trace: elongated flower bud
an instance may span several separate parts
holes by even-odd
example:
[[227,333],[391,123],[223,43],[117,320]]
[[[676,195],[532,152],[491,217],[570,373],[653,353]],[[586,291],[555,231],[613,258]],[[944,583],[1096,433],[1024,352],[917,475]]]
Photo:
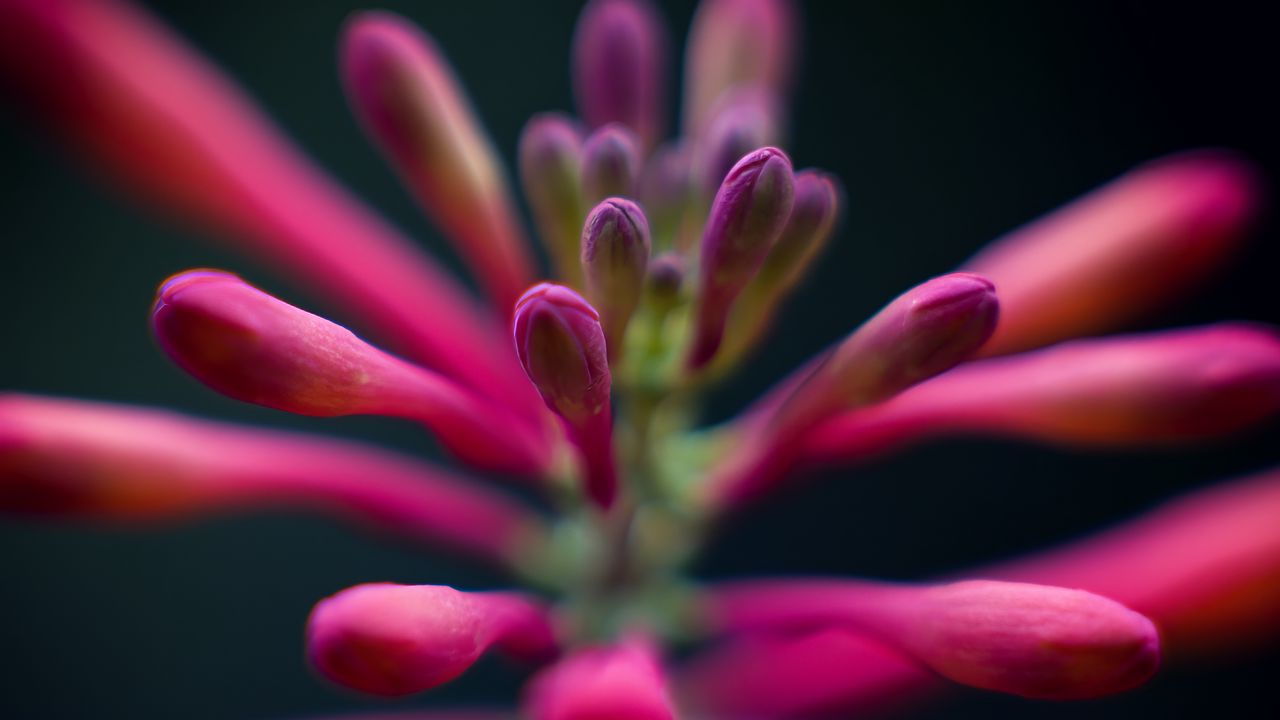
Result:
[[640,152],[634,134],[621,125],[613,124],[599,129],[586,139],[582,152],[582,173],[583,197],[588,205],[593,205],[609,197],[636,197],[640,168]]
[[496,645],[517,655],[540,660],[556,653],[556,642],[546,611],[533,601],[515,593],[465,593],[446,586],[412,586],[378,583],[351,587],[317,603],[307,623],[307,653],[312,664],[328,678],[345,686],[377,695],[396,696],[425,691],[460,676],[489,648]]
[[646,642],[630,639],[617,646],[584,649],[568,657],[534,677],[524,699],[526,714],[533,720],[675,720],[674,703],[669,696],[660,661],[652,647]]
[[1071,445],[1119,445],[1182,441],[1220,436],[1268,418],[1280,410],[1280,338],[1272,328],[1225,323],[1209,327],[1116,338],[1077,341],[1034,352],[972,363],[910,390],[877,407],[846,413],[827,421],[804,439],[803,458],[819,462],[859,458],[898,444],[941,434],[985,434],[1008,435]]
[[631,129],[639,138],[643,147],[651,147],[661,136],[665,112],[665,77],[668,47],[665,27],[651,3],[646,0],[593,0],[582,10],[574,37],[573,52],[574,88],[579,114],[592,129],[611,123],[619,123]]
[[683,233],[693,194],[691,172],[691,151],[687,144],[674,142],[658,148],[650,158],[642,175],[639,191],[643,207],[650,222],[655,248],[668,249],[675,247],[686,247]]
[[762,148],[742,158],[725,179],[716,196],[702,241],[700,274],[689,368],[696,370],[711,360],[720,344],[733,302],[750,281],[778,238],[792,209],[793,191],[791,164],[785,154],[774,148]]
[[794,63],[795,29],[794,10],[786,0],[704,0],[700,5],[690,30],[685,67],[684,129],[686,134],[696,137],[706,128],[717,102],[726,92],[736,88],[761,88],[780,98],[788,97]]
[[505,409],[481,399],[452,382],[372,348],[344,328],[271,297],[227,273],[199,270],[175,275],[159,289],[152,318],[156,336],[164,351],[178,364],[202,382],[230,397],[295,413],[323,416],[386,414],[418,420],[433,430],[446,447],[466,460],[497,470],[537,476],[551,463],[544,441]]
[[854,581],[758,581],[738,583],[714,592],[707,615],[724,630],[841,625],[872,635],[896,646],[948,678],[966,685],[1036,698],[1075,699],[1099,697],[1131,689],[1145,682],[1158,667],[1160,658],[1158,633],[1149,619],[1111,600],[1083,591],[1048,586],[992,581],[969,581],[923,588]]
[[1220,151],[1201,151],[1167,157],[1144,165],[1050,215],[998,240],[963,265],[967,269],[987,276],[995,282],[1009,310],[984,354],[993,355],[1031,348],[1116,327],[1168,300],[1202,277],[1235,246],[1256,213],[1259,193],[1254,169],[1237,157]]
[[0,396],[0,511],[127,521],[177,517],[242,508],[277,507],[317,508],[363,521],[373,528],[456,548],[504,566],[522,558],[541,531],[536,517],[503,495],[419,461],[342,440],[210,422],[154,409],[19,395]]
[[570,286],[582,287],[579,240],[586,207],[582,197],[582,143],[578,130],[567,117],[551,113],[534,116],[524,128],[519,142],[519,164],[522,183],[543,243],[555,267],[557,276]]
[[441,227],[488,291],[495,306],[506,313],[533,275],[533,265],[499,160],[449,66],[430,38],[407,20],[384,11],[357,15],[344,30],[342,61],[345,84],[350,101],[366,127],[413,190],[419,202]]
[[582,235],[582,263],[587,279],[588,294],[594,306],[600,310],[608,351],[612,359],[622,352],[626,327],[640,300],[651,248],[648,223],[642,210],[635,203],[619,198],[611,198],[601,203],[588,215]]
[[600,506],[609,508],[617,492],[617,479],[612,445],[611,382],[605,337],[598,313],[586,300],[568,288],[543,282],[527,291],[517,304],[513,324],[513,334],[517,353],[528,375],[548,406],[564,420],[572,439],[582,453],[585,465],[587,494]]
[[759,89],[748,88],[729,93],[719,102],[706,131],[705,136],[698,145],[697,167],[699,188],[706,198],[712,197],[738,161],[755,149],[780,143],[781,139],[776,117],[778,113],[775,100]]

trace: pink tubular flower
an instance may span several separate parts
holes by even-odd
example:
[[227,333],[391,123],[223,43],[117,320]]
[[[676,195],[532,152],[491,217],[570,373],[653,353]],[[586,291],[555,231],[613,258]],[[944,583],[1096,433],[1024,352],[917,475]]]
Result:
[[[1226,151],[1187,152],[1155,161],[979,252],[958,271],[918,283],[720,426],[698,426],[711,391],[759,346],[837,228],[845,206],[839,179],[820,169],[795,170],[783,144],[798,46],[795,8],[785,0],[702,0],[689,34],[680,135],[665,138],[668,38],[650,0],[590,0],[573,35],[571,79],[579,118],[553,112],[533,116],[519,136],[519,176],[540,242],[555,271],[542,281],[500,158],[439,46],[410,20],[384,12],[358,13],[341,29],[340,80],[361,125],[476,278],[487,307],[304,157],[242,92],[145,12],[122,0],[0,0],[0,71],[43,118],[152,201],[226,235],[333,304],[361,335],[219,270],[182,271],[159,286],[149,320],[160,350],[202,384],[230,398],[304,416],[389,416],[423,424],[470,475],[348,441],[212,423],[162,411],[10,393],[0,395],[0,512],[141,526],[232,510],[316,509],[470,556],[525,588],[467,593],[442,584],[359,583],[317,602],[305,626],[306,659],[321,677],[360,692],[393,698],[447,685],[494,649],[535,666],[511,713],[533,720],[729,720],[843,716],[954,685],[1034,699],[1096,699],[1140,688],[1162,665],[1280,642],[1280,470],[1191,495],[1093,538],[929,582],[842,578],[699,579],[698,551],[723,519],[820,462],[859,460],[938,435],[991,435],[1080,447],[1138,448],[1213,439],[1260,426],[1280,413],[1280,335],[1269,326],[1239,322],[1094,339],[1079,336],[1114,329],[1193,283],[1233,247],[1261,204],[1253,169]],[[487,487],[479,472],[532,479],[516,498]],[[513,717],[462,710],[434,718]],[[833,527],[832,546],[847,551],[845,527]],[[938,482],[958,482],[962,474],[946,467]],[[909,529],[931,539],[929,520]]]

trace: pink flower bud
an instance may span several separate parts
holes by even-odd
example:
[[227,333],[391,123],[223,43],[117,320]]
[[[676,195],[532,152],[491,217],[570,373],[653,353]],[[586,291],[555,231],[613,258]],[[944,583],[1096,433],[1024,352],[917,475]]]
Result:
[[614,124],[597,129],[585,142],[582,151],[582,180],[584,201],[589,205],[594,205],[610,197],[626,197],[635,198],[641,163],[639,146],[633,133],[622,126]]
[[742,158],[726,177],[717,194],[702,238],[700,275],[693,332],[693,341],[688,360],[690,369],[696,370],[712,359],[719,347],[733,302],[754,276],[780,234],[792,209],[793,191],[791,164],[786,155],[776,148],[762,148]]
[[317,603],[307,623],[307,651],[311,664],[332,681],[368,693],[387,696],[405,695],[432,689],[461,675],[488,649],[495,645],[528,659],[545,659],[556,652],[556,641],[544,608],[516,593],[465,593],[446,586],[414,586],[374,583],[351,587]]
[[628,640],[617,646],[584,649],[568,657],[534,677],[526,693],[524,704],[529,718],[535,720],[674,720],[676,716],[666,685],[663,670],[654,650],[644,641]]
[[1148,680],[1160,664],[1159,635],[1149,619],[1113,601],[1084,591],[1020,583],[975,580],[942,585],[916,587],[852,581],[749,581],[714,590],[707,613],[722,631],[838,625],[869,634],[899,648],[949,679],[975,687],[1043,699],[1079,699],[1099,697],[1131,689]]
[[549,113],[535,116],[527,123],[521,135],[519,147],[519,162],[522,184],[543,243],[555,267],[557,276],[570,286],[582,287],[582,275],[579,261],[581,229],[586,208],[582,195],[582,142],[577,128],[566,116]]
[[1280,339],[1272,329],[1231,323],[1201,328],[1072,342],[1029,353],[971,363],[901,394],[882,405],[833,417],[805,438],[801,456],[814,462],[855,459],[903,443],[940,434],[989,434],[1025,437],[1059,444],[1091,446],[1184,441],[1225,435],[1271,417],[1280,409]]
[[574,36],[573,53],[573,75],[575,96],[580,115],[592,129],[611,123],[621,123],[638,136],[643,147],[651,147],[661,137],[665,114],[664,79],[666,71],[668,44],[664,24],[649,0],[593,0],[582,10]]
[[610,198],[597,205],[588,216],[583,230],[581,260],[587,279],[588,294],[594,306],[600,309],[607,347],[612,358],[621,355],[627,324],[639,303],[644,284],[650,249],[649,227],[643,211],[633,202],[619,198]]
[[538,477],[551,463],[546,441],[504,408],[481,399],[452,382],[373,348],[344,328],[278,300],[225,272],[198,270],[175,275],[159,288],[151,320],[160,345],[177,364],[213,389],[239,400],[306,415],[333,416],[356,414],[394,415],[420,421],[436,433],[442,444],[463,459],[489,469]]
[[366,128],[411,187],[422,206],[442,228],[488,292],[493,304],[505,314],[533,275],[533,265],[500,161],[448,64],[430,38],[410,22],[386,11],[355,15],[344,30],[342,53],[343,76],[350,101]]
[[791,4],[785,0],[706,0],[700,4],[690,29],[685,66],[684,130],[686,134],[697,137],[706,128],[716,103],[726,92],[738,88],[760,88],[780,98],[788,97],[794,63],[796,22]]
[[568,288],[543,282],[527,291],[517,304],[513,324],[513,334],[517,352],[529,378],[542,395],[548,407],[563,418],[573,441],[584,456],[587,494],[602,507],[609,508],[617,492],[617,478],[613,454],[610,392],[611,382],[605,338],[598,313],[586,300]]
[[996,241],[963,266],[994,281],[1008,309],[984,355],[1002,354],[1114,328],[1163,303],[1203,276],[1235,246],[1257,211],[1259,193],[1253,168],[1238,157],[1217,150],[1179,154],[1148,163],[1050,215]]
[[708,199],[714,195],[736,163],[755,149],[778,144],[782,139],[777,120],[778,111],[776,100],[757,88],[748,88],[729,93],[719,102],[705,133],[698,145],[697,168],[699,189]]
[[655,246],[663,248],[687,247],[688,240],[684,231],[693,193],[691,173],[691,152],[688,143],[672,142],[658,148],[649,159],[642,174],[639,191],[642,205],[650,222]]

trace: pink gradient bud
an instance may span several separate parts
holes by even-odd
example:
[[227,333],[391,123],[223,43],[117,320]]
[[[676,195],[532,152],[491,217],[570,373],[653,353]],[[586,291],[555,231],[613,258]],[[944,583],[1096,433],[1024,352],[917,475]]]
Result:
[[949,679],[975,687],[1042,699],[1081,699],[1099,697],[1133,689],[1151,677],[1160,663],[1159,638],[1152,621],[1114,601],[1085,591],[1031,584],[978,580],[919,587],[852,581],[787,581],[744,581],[712,591],[706,615],[722,631],[837,625],[871,635],[895,646]]
[[1214,267],[1238,242],[1255,215],[1260,200],[1254,168],[1238,157],[1222,151],[1199,151],[1165,157],[1142,166],[1073,203],[998,240],[963,265],[965,269],[985,275],[994,281],[1008,309],[984,354],[993,355],[1037,347],[1073,337],[1113,329],[1176,296]]
[[690,29],[685,66],[684,131],[688,135],[697,137],[704,131],[712,116],[716,104],[727,91],[743,88],[759,88],[783,99],[789,95],[794,65],[796,22],[792,5],[786,0],[704,0],[700,4]]
[[685,229],[686,215],[690,210],[692,197],[691,152],[688,143],[672,142],[658,148],[649,159],[642,174],[639,191],[642,205],[650,221],[655,246],[667,249],[674,247],[686,247]]
[[755,149],[778,144],[782,139],[777,120],[779,113],[776,100],[756,87],[733,91],[720,100],[699,146],[696,163],[699,188],[707,198],[712,197],[738,161]]
[[588,295],[593,305],[600,310],[608,351],[612,359],[621,355],[627,325],[641,298],[651,246],[648,223],[642,210],[635,203],[619,198],[610,198],[597,205],[588,216],[583,230],[581,260],[587,280]]
[[582,194],[582,140],[575,124],[563,115],[549,113],[535,116],[527,123],[521,135],[519,146],[519,166],[523,187],[542,241],[560,279],[570,286],[584,287],[579,259],[581,226],[587,209]]
[[313,666],[332,681],[368,693],[386,696],[400,696],[428,690],[453,680],[467,670],[493,645],[530,660],[543,660],[554,655],[558,647],[546,611],[534,601],[515,593],[467,593],[445,586],[412,586],[373,582],[349,588],[318,602],[307,622],[307,655]]
[[588,205],[594,205],[610,197],[627,197],[634,198],[636,194],[641,162],[639,146],[633,133],[621,125],[613,124],[598,129],[587,138],[582,148],[582,175],[583,197]]
[[355,15],[344,28],[341,55],[344,82],[350,102],[363,123],[413,191],[418,201],[441,227],[487,291],[495,307],[506,313],[533,276],[533,265],[501,164],[446,60],[431,39],[409,21],[388,12],[369,12]]
[[675,720],[675,710],[667,689],[662,667],[654,649],[645,642],[632,639],[615,646],[583,649],[536,675],[528,687],[523,703],[528,717],[537,720]]
[[755,274],[783,230],[793,204],[793,187],[791,162],[783,152],[775,148],[762,148],[742,158],[726,177],[717,194],[702,238],[699,285],[697,292],[692,344],[688,360],[689,369],[699,369],[713,358],[722,340],[726,322],[733,303]]
[[151,319],[158,343],[174,362],[205,384],[232,398],[304,415],[331,416],[358,414],[392,415],[420,421],[435,433],[443,445],[461,458],[488,469],[537,476],[547,471],[551,461],[548,442],[506,409],[481,398],[453,382],[391,356],[367,344],[342,327],[283,302],[224,272],[199,270],[178,274],[160,286]]
[[471,481],[415,460],[343,440],[216,423],[153,409],[10,394],[0,397],[0,511],[128,522],[221,512],[234,508],[285,507],[317,508],[361,520],[376,529],[454,547],[503,566],[520,561],[543,533],[536,517],[510,499]]
[[883,405],[834,417],[805,438],[801,457],[818,462],[859,458],[902,443],[947,434],[989,434],[1022,437],[1079,447],[1177,442],[1221,436],[1260,422],[1280,411],[1280,338],[1272,328],[1235,324],[1223,324],[1201,328],[1071,342],[1030,353],[972,363],[900,394]]
[[592,0],[582,10],[574,36],[573,49],[573,76],[575,97],[580,115],[592,129],[611,123],[620,123],[636,134],[643,148],[652,147],[662,134],[665,117],[665,78],[668,48],[665,26],[652,4],[647,0]]
[[572,440],[582,453],[585,468],[587,493],[600,507],[610,507],[617,493],[617,476],[613,452],[611,404],[611,380],[605,337],[598,313],[586,300],[568,288],[543,282],[528,290],[517,303],[513,323],[513,334],[517,353],[528,375],[548,406],[564,420]]

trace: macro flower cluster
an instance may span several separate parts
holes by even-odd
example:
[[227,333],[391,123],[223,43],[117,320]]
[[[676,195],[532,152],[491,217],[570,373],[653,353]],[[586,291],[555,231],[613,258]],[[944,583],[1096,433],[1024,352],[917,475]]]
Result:
[[[139,7],[111,0],[0,0],[0,66],[48,121],[108,170],[164,206],[206,225],[347,309],[377,344],[220,269],[185,269],[159,284],[149,321],[160,350],[201,384],[236,400],[311,417],[378,415],[416,422],[465,469],[455,470],[350,441],[219,423],[166,411],[16,393],[0,395],[0,511],[133,522],[263,506],[313,507],[472,558],[510,576],[501,590],[367,582],[318,600],[305,624],[306,658],[319,674],[345,688],[389,698],[425,692],[459,677],[490,651],[527,663],[532,675],[509,715],[538,720],[837,717],[886,706],[950,684],[1037,699],[1086,700],[1137,689],[1167,663],[1251,645],[1280,629],[1280,470],[1223,483],[1071,546],[914,585],[840,576],[700,580],[687,570],[723,520],[824,465],[851,464],[942,435],[1001,437],[1090,449],[1217,439],[1274,417],[1280,408],[1280,337],[1272,327],[1230,322],[1161,332],[1102,336],[1189,287],[1243,238],[1262,201],[1253,168],[1229,151],[1197,150],[1155,160],[993,243],[950,274],[920,280],[728,421],[700,426],[699,404],[775,332],[787,300],[836,235],[846,200],[836,178],[819,169],[795,168],[785,146],[799,20],[786,0],[702,0],[688,37],[679,134],[666,137],[669,38],[660,16],[646,0],[590,0],[581,12],[571,52],[577,115],[535,115],[520,135],[517,173],[505,170],[452,69],[426,31],[401,16],[374,11],[354,15],[341,30],[341,81],[360,123],[477,280],[483,303],[304,157],[227,79]],[[540,272],[508,178],[518,179],[551,273]]]

